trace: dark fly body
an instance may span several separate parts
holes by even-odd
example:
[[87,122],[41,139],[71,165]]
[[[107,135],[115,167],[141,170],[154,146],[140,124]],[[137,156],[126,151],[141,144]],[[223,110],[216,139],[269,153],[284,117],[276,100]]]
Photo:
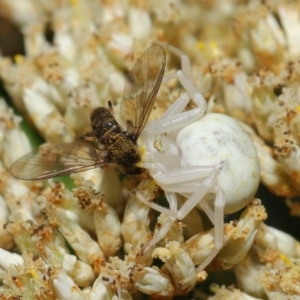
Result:
[[166,60],[165,52],[162,46],[158,44],[154,44],[148,48],[136,62],[127,77],[121,104],[121,119],[126,128],[124,131],[115,119],[111,102],[108,102],[108,108],[104,107],[99,107],[93,110],[90,116],[91,131],[81,137],[77,140],[71,143],[57,144],[47,144],[29,153],[15,161],[10,168],[10,173],[17,178],[27,180],[40,180],[83,171],[103,166],[109,164],[115,164],[123,173],[134,175],[140,174],[145,170],[136,166],[141,159],[137,146],[137,140],[145,126],[152,108],[163,77]]

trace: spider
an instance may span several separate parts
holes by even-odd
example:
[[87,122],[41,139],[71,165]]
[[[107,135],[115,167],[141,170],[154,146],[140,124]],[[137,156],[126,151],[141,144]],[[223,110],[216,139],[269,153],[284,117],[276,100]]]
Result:
[[[169,44],[167,48],[181,59],[181,70],[166,76],[163,81],[176,77],[186,91],[171,105],[159,119],[148,123],[141,136],[146,152],[138,166],[148,169],[150,174],[156,182],[163,190],[169,205],[169,209],[139,197],[140,201],[161,213],[167,214],[168,218],[149,243],[145,245],[144,252],[148,250],[163,238],[176,220],[185,218],[194,207],[199,207],[205,212],[214,226],[215,247],[202,263],[197,267],[198,271],[203,270],[215,257],[223,245],[223,223],[224,213],[229,214],[237,211],[245,206],[253,197],[258,187],[260,175],[257,153],[250,138],[237,121],[226,115],[211,113],[206,114],[206,100],[193,84],[190,60],[185,54]],[[185,203],[178,209],[176,193],[183,195],[186,199]],[[195,109],[184,111],[191,98],[196,105]]]

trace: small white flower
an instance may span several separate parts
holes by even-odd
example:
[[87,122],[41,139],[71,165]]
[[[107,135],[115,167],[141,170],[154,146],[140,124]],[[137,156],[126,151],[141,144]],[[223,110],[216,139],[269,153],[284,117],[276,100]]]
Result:
[[265,292],[263,287],[260,282],[259,273],[263,266],[255,256],[256,255],[251,250],[242,261],[241,261],[234,267],[234,271],[236,275],[237,285],[241,290],[252,295],[256,297],[263,298],[265,297]]
[[142,277],[138,277],[136,282],[135,284],[138,289],[142,292],[149,295],[153,295],[168,298],[173,296],[174,294],[174,289],[172,285],[171,280],[167,275],[161,272],[158,268],[153,268],[147,267],[143,269],[145,273]]
[[9,271],[9,267],[10,268],[13,266],[23,266],[24,262],[22,258],[19,254],[9,252],[1,248],[0,249],[0,268],[3,270]]
[[286,41],[288,48],[287,58],[288,60],[297,59],[300,53],[300,50],[299,45],[296,41],[296,37],[298,37],[300,33],[300,16],[299,12],[298,7],[294,7],[293,5],[283,5],[278,7],[278,13],[285,35],[287,41]]
[[66,275],[64,271],[61,271],[58,275],[56,279],[53,280],[53,284],[57,294],[58,299],[61,300],[71,299],[74,300],[86,300],[86,298],[80,289],[69,276]]
[[148,11],[140,9],[133,7],[132,6],[129,10],[128,20],[129,22],[129,32],[131,36],[135,39],[141,40],[145,40],[149,39],[149,37],[152,31],[152,22]]
[[194,264],[189,255],[185,249],[181,248],[179,242],[172,241],[167,244],[165,248],[161,248],[159,247],[154,250],[152,255],[156,258],[160,258],[166,265],[166,266],[172,275],[174,282],[176,282],[175,287],[176,293],[180,294],[184,294],[191,290],[195,285],[197,281],[197,275]]
[[132,191],[124,213],[124,218],[122,224],[122,233],[124,240],[124,249],[127,254],[130,251],[132,247],[137,247],[141,240],[142,240],[150,233],[149,226],[150,221],[148,216],[150,208],[141,202],[138,198],[142,198],[146,201],[152,201],[154,194],[154,192],[157,188],[155,183],[151,180],[147,180],[141,182],[137,188]]

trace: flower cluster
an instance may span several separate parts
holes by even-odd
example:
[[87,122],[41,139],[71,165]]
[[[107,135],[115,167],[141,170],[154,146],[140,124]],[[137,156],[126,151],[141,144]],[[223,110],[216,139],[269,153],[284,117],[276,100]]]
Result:
[[[0,97],[0,299],[143,299],[147,294],[153,299],[168,299],[187,294],[194,299],[290,299],[300,295],[300,243],[289,235],[263,223],[268,216],[260,199],[253,198],[237,219],[225,222],[223,230],[223,246],[205,270],[196,269],[216,247],[214,229],[196,207],[182,220],[176,220],[161,241],[146,251],[144,247],[170,219],[163,213],[158,215],[144,203],[155,201],[164,203],[163,192],[147,172],[138,176],[122,176],[113,165],[72,175],[72,184],[60,180],[36,181],[16,180],[7,170],[13,162],[36,147],[38,133],[46,143],[68,143],[90,130],[88,120],[90,112],[96,107],[107,106],[107,101],[112,100],[116,117],[120,114],[126,72],[153,42],[173,45],[183,51],[191,58],[192,68],[191,72],[196,86],[207,102],[207,111],[225,114],[238,119],[252,140],[259,158],[261,182],[275,195],[291,198],[300,195],[299,129],[300,98],[299,93],[300,65],[297,60],[300,53],[298,38],[300,31],[300,1],[250,1],[146,0],[118,1],[79,0],[41,1],[26,0],[18,1],[0,0],[0,16],[17,25],[22,30],[26,53],[9,58],[0,55],[0,79],[20,117]],[[174,77],[161,85],[149,120],[157,120],[182,93],[182,89]],[[230,272],[235,275],[234,286],[228,284],[221,275],[210,288],[211,296],[204,293],[201,288],[209,279],[212,271]],[[166,75],[178,70],[178,58],[167,52]],[[293,215],[300,215],[300,206],[288,199],[287,203]],[[160,149],[160,136],[153,142],[156,149]]]

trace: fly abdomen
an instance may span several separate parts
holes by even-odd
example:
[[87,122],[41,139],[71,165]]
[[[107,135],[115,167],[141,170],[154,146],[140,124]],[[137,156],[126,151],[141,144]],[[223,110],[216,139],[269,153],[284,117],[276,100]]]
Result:
[[121,133],[111,133],[107,138],[106,143],[108,152],[107,156],[110,161],[117,164],[122,171],[127,174],[135,175],[143,173],[144,169],[135,166],[141,159],[140,155],[138,151],[137,147],[128,137]]

